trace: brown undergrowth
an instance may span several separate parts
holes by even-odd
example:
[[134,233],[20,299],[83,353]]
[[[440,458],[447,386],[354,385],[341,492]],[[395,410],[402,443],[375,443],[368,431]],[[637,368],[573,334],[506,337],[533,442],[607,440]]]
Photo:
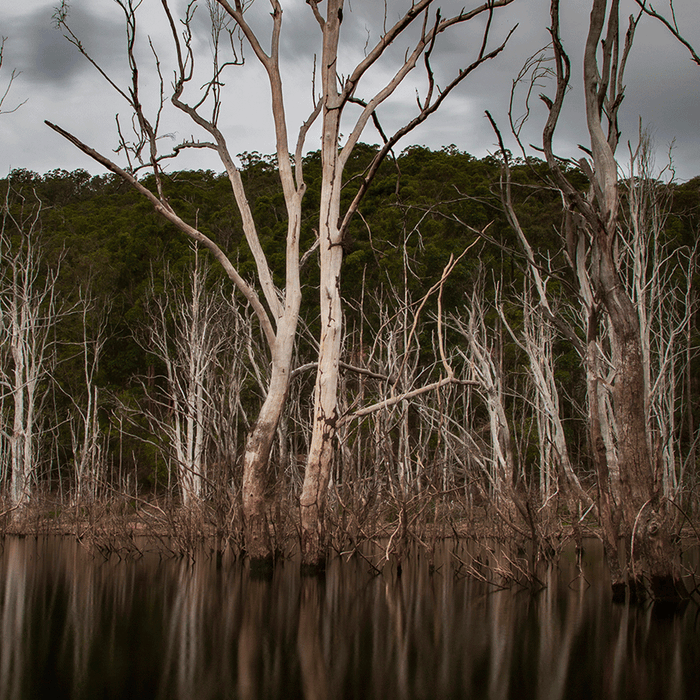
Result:
[[[536,591],[544,586],[540,571],[557,560],[565,546],[575,551],[580,572],[585,539],[597,535],[597,525],[591,520],[579,521],[566,513],[551,514],[529,523],[515,510],[497,506],[490,502],[468,505],[457,493],[430,491],[408,493],[397,489],[380,498],[375,491],[348,487],[335,488],[326,515],[326,538],[329,558],[361,558],[375,575],[388,570],[399,577],[408,558],[423,557],[431,573],[445,566],[445,547],[447,542],[453,575],[487,583],[495,589],[517,586]],[[27,507],[0,510],[0,535],[38,536],[53,535],[73,537],[98,558],[138,559],[146,552],[157,551],[161,556],[194,560],[202,556],[215,558],[219,566],[227,558],[245,559],[241,508],[227,493],[184,510],[176,499],[146,498],[115,494],[107,500],[70,505],[51,498],[36,499]],[[299,555],[300,532],[298,510],[292,499],[275,498],[268,511],[269,532],[277,558],[294,561]],[[682,534],[688,548],[700,545],[697,526],[687,522]],[[686,567],[685,574],[695,599],[700,602],[700,580],[696,571]]]

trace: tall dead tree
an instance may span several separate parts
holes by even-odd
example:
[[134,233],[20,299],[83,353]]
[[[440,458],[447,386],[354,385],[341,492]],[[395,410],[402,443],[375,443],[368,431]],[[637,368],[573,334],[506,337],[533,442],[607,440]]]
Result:
[[[427,0],[414,1],[393,26],[386,28],[377,43],[367,51],[364,59],[344,79],[337,72],[344,4],[344,0],[327,0],[325,18],[321,13],[318,0],[307,0],[319,25],[323,47],[321,60],[322,164],[321,206],[319,221],[320,299],[321,323],[312,433],[301,500],[302,561],[304,565],[315,567],[321,565],[325,555],[324,514],[329,480],[333,463],[334,443],[339,420],[338,403],[338,381],[343,333],[340,282],[344,242],[351,220],[382,162],[397,142],[436,111],[454,88],[483,63],[499,54],[508,38],[489,52],[487,48],[494,9],[510,4],[511,0],[492,0],[471,10],[463,10],[454,16],[443,18],[439,10],[432,13],[434,2]],[[480,46],[470,64],[466,66],[443,88],[437,87],[431,64],[431,56],[441,33],[485,14],[487,21]],[[425,95],[418,98],[417,115],[388,138],[381,129],[376,112],[395,92],[421,59],[426,70],[427,88]],[[370,119],[375,121],[384,142],[364,174],[358,193],[345,211],[341,212],[341,193],[344,167]],[[357,94],[361,81],[394,43],[413,26],[420,26],[418,35],[388,81],[368,99],[360,99]],[[350,104],[360,107],[359,117],[350,122],[350,136],[341,144],[341,119]]]
[[[246,241],[256,263],[257,277],[255,285],[246,281],[220,247],[190,221],[185,221],[168,202],[159,141],[165,90],[161,67],[155,48],[151,45],[162,96],[150,117],[142,101],[141,73],[136,56],[136,24],[139,1],[115,0],[123,10],[127,31],[127,56],[131,72],[131,85],[122,88],[98,65],[69,26],[65,2],[56,13],[56,21],[66,37],[90,60],[129,106],[135,130],[133,140],[127,140],[117,119],[121,154],[128,160],[123,168],[56,124],[48,125],[143,194],[160,214],[197,242],[210,250],[252,307],[269,346],[270,371],[266,397],[246,445],[243,474],[243,505],[247,553],[256,560],[271,556],[266,510],[265,491],[270,451],[288,392],[301,298],[299,240],[304,192],[303,156],[308,132],[320,116],[322,172],[318,241],[321,273],[321,331],[313,431],[301,502],[303,562],[316,565],[322,559],[324,510],[337,420],[338,368],[342,334],[342,315],[339,284],[344,239],[351,220],[383,160],[399,140],[435,112],[449,94],[480,65],[499,54],[505,41],[489,51],[487,45],[494,11],[514,0],[491,0],[447,18],[432,12],[434,0],[412,0],[393,25],[385,26],[375,44],[368,43],[361,61],[343,77],[339,75],[340,42],[344,0],[327,0],[324,17],[320,0],[307,0],[308,10],[320,29],[320,94],[316,94],[315,69],[311,79],[314,101],[309,117],[299,128],[294,152],[289,148],[288,121],[280,62],[280,46],[283,28],[283,9],[280,0],[270,0],[270,40],[265,43],[246,15],[253,3],[242,0],[209,2],[214,56],[209,80],[198,94],[192,95],[195,58],[191,25],[197,2],[190,2],[179,27],[167,0],[161,0],[165,21],[170,28],[177,59],[170,102],[207,134],[208,141],[189,140],[176,147],[175,154],[183,149],[204,148],[215,150],[227,172],[243,224]],[[251,51],[267,76],[279,174],[287,211],[285,288],[277,289],[260,242],[241,176],[218,124],[223,103],[223,71],[243,63],[239,53],[223,59],[220,47],[224,41],[234,48],[237,37]],[[447,86],[437,87],[430,57],[440,34],[479,16],[488,17],[471,63],[460,70]],[[379,125],[376,109],[392,96],[421,59],[426,69],[427,87],[415,117],[387,138]],[[376,125],[384,141],[362,179],[358,193],[346,211],[341,212],[340,199],[344,166],[370,120]],[[410,32],[413,42],[387,82],[366,101],[356,95],[360,83],[382,59],[388,61],[389,48]],[[341,120],[351,104],[360,112],[349,125],[349,135],[341,145]],[[155,187],[149,190],[135,175],[144,166],[154,174]]]
[[[623,75],[639,17],[631,17],[624,41],[620,37],[619,0],[593,0],[583,59],[584,103],[589,144],[584,157],[574,164],[589,180],[588,190],[580,191],[567,176],[567,165],[554,152],[553,139],[570,85],[570,60],[561,41],[559,0],[551,0],[550,12],[556,93],[554,99],[541,96],[550,112],[543,131],[543,149],[553,184],[560,191],[565,207],[565,225],[561,236],[574,277],[585,330],[585,348],[580,348],[587,377],[588,419],[591,450],[598,483],[598,510],[615,596],[623,596],[627,587],[635,595],[647,580],[653,597],[660,599],[676,599],[686,594],[676,564],[669,525],[670,517],[657,480],[647,434],[647,395],[639,314],[623,278],[620,266],[620,184],[615,152],[619,141],[618,113],[624,96]],[[610,372],[605,371],[602,348],[606,339],[610,344]]]
[[[188,3],[185,15],[178,24],[167,0],[162,0],[163,20],[170,31],[176,59],[170,101],[173,106],[188,116],[205,135],[206,141],[192,139],[180,143],[173,153],[163,154],[159,151],[163,112],[166,106],[164,81],[159,59],[152,44],[156,74],[160,84],[160,98],[150,115],[142,98],[143,72],[137,60],[137,16],[140,3],[133,0],[116,0],[124,15],[127,41],[126,52],[132,81],[128,87],[121,87],[100,67],[68,25],[68,8],[64,2],[54,17],[67,38],[93,64],[110,85],[127,103],[134,132],[128,140],[117,117],[119,148],[127,163],[121,166],[64,129],[52,123],[47,124],[104,167],[116,174],[144,196],[162,216],[194,241],[209,250],[252,308],[267,346],[270,369],[267,392],[256,421],[249,432],[244,455],[242,499],[247,554],[254,560],[264,560],[271,556],[265,497],[270,452],[287,394],[301,297],[299,273],[299,244],[301,220],[301,204],[305,190],[302,156],[307,132],[321,109],[317,106],[306,123],[301,126],[294,154],[291,158],[279,60],[279,48],[282,11],[279,2],[273,2],[272,37],[266,51],[244,17],[244,2],[209,4],[213,57],[209,80],[201,89],[193,88],[196,58],[193,46],[192,23],[197,4]],[[222,58],[222,42],[235,47],[235,27],[245,36],[267,74],[271,93],[279,174],[286,207],[287,219],[285,284],[281,290],[274,284],[270,265],[263,251],[241,175],[219,125],[222,103],[222,74],[226,69],[244,63],[237,53]],[[252,284],[241,275],[233,261],[212,238],[177,213],[167,199],[163,160],[187,149],[209,149],[217,153],[230,181],[232,193],[241,218],[244,236],[256,265],[256,281]],[[154,175],[154,189],[148,189],[136,175],[145,167]]]
[[60,264],[47,272],[44,267],[41,249],[37,242],[41,224],[41,204],[32,197],[26,197],[12,188],[9,181],[0,212],[0,341],[0,390],[3,402],[8,399],[8,410],[2,414],[2,441],[9,451],[10,472],[9,479],[9,499],[11,506],[24,506],[29,502],[37,466],[37,448],[40,435],[41,406],[46,395],[44,384],[55,362],[55,347],[52,337],[59,313],[55,290]]

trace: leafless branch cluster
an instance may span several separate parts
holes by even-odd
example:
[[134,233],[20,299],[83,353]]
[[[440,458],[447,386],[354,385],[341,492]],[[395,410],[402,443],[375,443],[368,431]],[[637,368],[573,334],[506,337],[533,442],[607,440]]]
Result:
[[[5,102],[11,89],[13,83],[19,74],[15,69],[10,73],[10,77],[4,90],[0,95],[0,115],[14,112],[26,102],[26,100],[12,108],[3,110],[3,105]],[[0,37],[0,69],[3,67],[4,55],[6,37]]]
[[37,473],[39,440],[41,432],[41,404],[47,400],[46,381],[56,361],[55,347],[52,334],[60,312],[55,290],[60,265],[47,273],[42,268],[42,252],[37,238],[40,224],[41,202],[14,189],[9,181],[2,205],[0,231],[0,335],[2,339],[0,355],[0,450],[3,471],[8,477],[11,506],[22,505],[28,502]]

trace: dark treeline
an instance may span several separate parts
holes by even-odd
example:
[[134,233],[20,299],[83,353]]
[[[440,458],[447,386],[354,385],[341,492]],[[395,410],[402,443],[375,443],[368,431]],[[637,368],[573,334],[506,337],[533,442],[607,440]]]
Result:
[[[413,146],[383,164],[345,238],[342,283],[345,331],[340,398],[342,408],[331,485],[328,540],[338,551],[380,532],[405,542],[413,528],[439,522],[444,533],[458,527],[474,533],[485,527],[547,543],[595,524],[596,481],[588,429],[586,376],[578,346],[587,331],[577,316],[577,284],[560,234],[564,225],[561,195],[547,184],[542,161],[515,161],[511,170],[515,212],[535,256],[530,262],[502,204],[502,163],[494,156],[479,160],[452,147],[437,151]],[[208,514],[220,533],[240,541],[241,462],[245,438],[265,396],[269,366],[257,321],[221,270],[118,177],[56,170],[43,175],[17,169],[1,183],[4,206],[2,234],[2,426],[0,464],[6,510],[53,503],[53,512],[88,513],[111,503],[136,513],[154,503],[161,512],[181,506]],[[640,315],[650,400],[646,410],[659,490],[678,506],[678,526],[698,515],[697,436],[700,425],[696,248],[700,209],[700,180],[667,185],[645,173],[622,185],[619,255],[626,285]],[[271,460],[268,500],[275,532],[292,531],[310,437],[319,311],[318,266],[314,250],[321,178],[319,153],[305,157],[306,194],[301,244],[303,297],[294,375]],[[175,172],[164,180],[166,198],[184,219],[214,240],[252,281],[255,269],[227,177],[208,171]],[[240,157],[244,182],[264,252],[281,286],[285,268],[286,209],[274,158],[248,152]],[[376,148],[358,145],[346,170],[345,197],[349,203]],[[536,279],[544,281],[552,314],[544,313],[536,292]],[[599,342],[605,358],[613,352],[603,332]],[[570,171],[570,180],[585,189],[585,176]],[[606,450],[614,452],[615,434],[608,434]],[[450,372],[458,381],[439,384]]]

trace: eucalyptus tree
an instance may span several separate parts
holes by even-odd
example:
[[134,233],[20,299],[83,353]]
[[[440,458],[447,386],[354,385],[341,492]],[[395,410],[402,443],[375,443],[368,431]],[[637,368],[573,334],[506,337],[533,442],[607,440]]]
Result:
[[[530,71],[531,82],[525,86],[529,97],[545,74],[554,77],[555,97],[540,96],[549,113],[543,129],[542,149],[548,166],[548,186],[560,194],[564,210],[560,238],[561,254],[571,274],[565,281],[547,260],[538,261],[520,224],[510,196],[508,156],[504,149],[504,200],[509,219],[521,243],[539,311],[573,344],[580,356],[587,383],[587,418],[591,456],[597,480],[597,507],[615,595],[623,597],[627,587],[636,596],[648,579],[653,597],[675,599],[686,594],[677,566],[670,525],[673,513],[657,478],[656,461],[650,436],[656,430],[649,413],[651,387],[644,336],[644,294],[635,293],[635,286],[642,282],[639,269],[628,267],[630,239],[621,207],[623,188],[616,153],[620,137],[618,114],[624,95],[624,74],[640,15],[630,17],[624,39],[621,35],[618,0],[592,0],[590,18],[583,54],[583,100],[589,146],[582,147],[585,156],[574,162],[557,156],[553,144],[565,100],[571,93],[571,61],[560,36],[560,0],[550,0],[552,67],[542,65],[541,57],[535,58],[520,78]],[[568,314],[555,313],[547,283],[557,279],[572,291],[575,308]],[[511,126],[519,141],[521,124],[511,116]],[[580,175],[584,176],[588,186],[580,187]]]
[[213,473],[213,467],[234,455],[237,429],[234,421],[246,418],[241,408],[241,386],[245,381],[244,346],[248,340],[243,318],[234,300],[226,292],[221,283],[208,285],[209,267],[195,248],[194,261],[179,278],[167,265],[164,271],[162,289],[157,290],[153,275],[145,305],[146,321],[134,334],[141,348],[154,357],[163,369],[162,376],[141,380],[149,401],[143,411],[166,462],[174,466],[181,503],[185,508],[196,508],[219,475]]
[[[209,80],[201,91],[190,88],[195,75],[196,55],[193,46],[192,24],[197,4],[188,3],[184,19],[178,24],[169,4],[162,0],[163,20],[170,31],[176,57],[170,101],[174,107],[187,115],[209,140],[203,141],[193,139],[180,143],[171,156],[188,149],[205,148],[217,153],[227,174],[242,223],[244,235],[255,262],[257,286],[241,275],[235,264],[214,239],[201,231],[196,222],[185,221],[167,200],[160,136],[161,118],[165,105],[165,86],[159,60],[155,54],[156,69],[160,84],[160,98],[151,115],[142,101],[143,76],[137,57],[137,22],[140,3],[133,0],[117,0],[123,12],[127,39],[126,54],[131,73],[131,84],[122,88],[101,69],[68,24],[68,7],[65,2],[58,8],[55,19],[67,38],[94,65],[129,106],[134,130],[133,140],[128,140],[117,119],[119,147],[127,162],[121,166],[57,125],[46,123],[99,163],[122,178],[150,201],[155,210],[193,240],[209,250],[253,309],[268,348],[271,368],[267,395],[248,437],[244,458],[243,501],[247,551],[253,559],[265,559],[271,554],[264,498],[269,454],[287,393],[301,294],[298,262],[302,199],[304,194],[302,151],[310,122],[301,127],[294,158],[289,157],[289,143],[279,61],[279,27],[281,23],[281,6],[276,14],[269,55],[256,40],[239,5],[232,18],[243,33],[247,31],[268,74],[272,96],[279,173],[287,210],[285,287],[281,291],[274,285],[272,270],[264,253],[242,179],[219,123],[222,106],[222,72],[232,65],[240,65],[243,61],[235,52],[226,59],[221,59],[222,41],[232,36],[225,8],[209,2],[213,56]],[[150,168],[155,188],[149,189],[137,178],[141,168]]]
[[46,271],[38,239],[41,226],[41,205],[35,198],[14,190],[9,180],[0,214],[0,350],[0,393],[2,448],[9,458],[9,500],[12,508],[22,506],[29,502],[36,473],[41,425],[41,405],[46,396],[46,382],[56,360],[53,331],[59,317],[59,307],[55,287],[61,264]]
[[[265,490],[270,452],[289,389],[302,289],[300,274],[300,239],[305,182],[303,157],[310,129],[320,120],[321,148],[321,197],[316,244],[319,250],[321,326],[313,428],[301,501],[302,551],[305,564],[319,564],[323,555],[323,524],[326,495],[338,419],[337,394],[342,328],[342,312],[339,285],[345,233],[378,169],[397,142],[436,111],[451,92],[480,65],[502,52],[508,37],[491,49],[488,45],[494,12],[514,0],[493,0],[444,18],[433,0],[415,0],[401,4],[396,20],[390,25],[388,3],[378,7],[385,17],[375,40],[371,34],[358,62],[341,75],[342,58],[355,54],[351,43],[341,43],[344,0],[306,0],[309,21],[318,27],[319,81],[314,68],[308,72],[312,101],[307,118],[298,126],[296,143],[291,147],[289,111],[283,88],[283,6],[279,0],[271,0],[267,39],[249,17],[254,2],[242,0],[207,2],[210,17],[212,57],[208,80],[199,90],[195,82],[197,55],[194,49],[193,23],[197,0],[188,3],[183,18],[176,19],[171,2],[161,0],[164,24],[169,28],[175,57],[170,103],[192,119],[206,140],[190,139],[177,144],[173,153],[161,153],[166,88],[159,55],[153,41],[150,45],[161,96],[150,115],[144,103],[143,68],[139,63],[137,24],[140,3],[136,0],[115,0],[124,13],[127,39],[126,53],[131,74],[129,86],[120,86],[100,65],[70,28],[66,2],[58,9],[55,18],[67,39],[92,63],[128,106],[135,133],[128,138],[117,118],[118,150],[127,161],[120,165],[57,124],[46,123],[88,155],[134,187],[172,224],[212,253],[251,306],[267,344],[270,368],[266,397],[246,442],[243,470],[243,508],[247,552],[257,560],[271,556],[266,510]],[[226,107],[224,73],[244,65],[242,51],[250,51],[264,72],[269,94],[279,177],[286,207],[287,227],[283,288],[276,286],[270,262],[264,251],[241,175],[221,127],[221,114]],[[255,261],[256,277],[253,283],[242,275],[231,257],[193,221],[186,221],[168,201],[163,159],[191,149],[210,149],[217,153],[228,175],[247,244]],[[487,18],[470,63],[457,71],[448,83],[439,87],[430,62],[440,35],[481,16]],[[390,99],[420,61],[425,68],[426,88],[414,116],[389,136],[384,134],[376,110]],[[345,211],[340,211],[344,166],[371,120],[384,141],[361,178],[359,190]],[[136,175],[144,167],[153,174],[154,188],[148,189]],[[231,100],[260,100],[257,84],[253,95],[232,94]],[[370,98],[360,99],[357,89],[366,83]],[[406,52],[391,50],[404,37],[408,47]],[[381,76],[385,63],[390,65],[388,79]]]

